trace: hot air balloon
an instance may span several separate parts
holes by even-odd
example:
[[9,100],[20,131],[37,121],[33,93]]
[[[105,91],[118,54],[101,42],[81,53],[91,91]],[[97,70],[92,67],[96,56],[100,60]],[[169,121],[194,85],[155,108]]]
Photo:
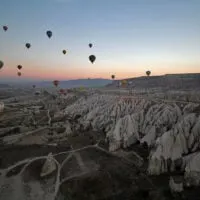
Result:
[[69,93],[73,91],[70,89],[66,89],[66,93]]
[[152,71],[147,70],[149,71],[146,71],[146,75],[149,76],[150,76],[151,72]]
[[115,75],[111,75],[111,77],[114,81],[115,78]]
[[26,46],[28,49],[32,46],[31,45],[30,43],[26,43],[25,47]]
[[3,30],[6,31],[8,30],[8,27],[7,26],[3,26]]
[[52,36],[52,33],[49,29],[46,33],[49,38],[53,37]]
[[80,88],[79,86],[79,91],[84,91],[85,88],[82,86]]
[[91,43],[89,43],[89,47],[92,48],[93,44]]
[[122,80],[121,83],[121,85],[125,87],[127,85],[127,81],[126,80]]
[[36,91],[35,94],[36,96],[40,95],[40,91]]
[[4,65],[3,61],[0,60],[0,69],[3,68]]
[[19,65],[16,67],[20,70],[23,68],[21,67],[23,66]]
[[18,72],[17,75],[20,76],[21,76],[21,72]]
[[66,50],[61,51],[64,53],[62,54],[66,54]]
[[90,55],[89,58],[90,62],[93,64],[96,59],[96,56],[94,55]]
[[32,85],[33,88],[37,87],[35,86],[37,85]]
[[56,87],[59,85],[59,81],[58,80],[54,80],[53,83]]
[[65,92],[64,89],[60,89],[60,93],[63,94]]

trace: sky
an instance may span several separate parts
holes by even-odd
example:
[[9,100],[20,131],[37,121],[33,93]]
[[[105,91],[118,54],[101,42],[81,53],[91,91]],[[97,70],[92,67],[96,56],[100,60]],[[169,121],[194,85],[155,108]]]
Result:
[[[160,75],[168,73],[200,73],[200,0],[1,0],[0,13],[0,60],[4,61],[4,66],[0,71],[0,79],[13,79],[17,78],[17,65],[23,66],[21,79],[30,79],[47,80],[56,79],[63,80],[83,78],[110,78],[113,73],[117,79],[132,77],[144,76],[147,70],[151,70],[152,75]],[[96,60],[94,64],[89,63],[88,56],[92,54],[96,55]],[[51,39],[47,38],[46,31],[50,30],[54,33]],[[31,48],[26,50],[25,43],[31,43]],[[3,25],[7,25],[9,29],[5,32],[2,28]],[[63,49],[67,49],[67,55],[62,54]],[[92,48],[87,47],[89,43],[93,44]]]

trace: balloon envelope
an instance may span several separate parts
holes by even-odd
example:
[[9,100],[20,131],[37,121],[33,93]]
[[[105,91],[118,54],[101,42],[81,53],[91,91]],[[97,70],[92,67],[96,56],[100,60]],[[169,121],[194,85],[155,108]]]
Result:
[[112,75],[111,78],[114,79],[115,79],[115,75]]
[[149,71],[146,71],[146,75],[149,76],[150,76],[151,72],[152,71],[147,70]]
[[4,31],[7,31],[8,29],[8,27],[7,26],[3,26]]
[[85,88],[83,87],[79,87],[80,92],[81,91],[84,91]]
[[89,43],[89,44],[90,49],[93,45],[92,43]]
[[65,92],[64,89],[60,89],[60,93],[64,94],[63,93]]
[[17,76],[21,76],[21,72],[16,73],[19,75]]
[[96,56],[92,55],[90,55],[89,58],[90,62],[93,63],[94,63],[95,59],[96,61]]
[[20,70],[23,68],[21,67],[23,66],[19,65],[16,67]]
[[56,87],[58,86],[59,82],[58,80],[54,80],[53,83]]
[[3,61],[0,60],[0,69],[3,68],[4,65]]
[[46,32],[47,35],[50,39],[52,36],[52,32],[50,30]]
[[26,43],[26,47],[29,49],[31,46],[31,44],[30,43]]
[[121,81],[122,85],[126,85],[127,83],[127,81],[125,80],[123,80]]
[[66,54],[66,50],[63,50],[63,54]]

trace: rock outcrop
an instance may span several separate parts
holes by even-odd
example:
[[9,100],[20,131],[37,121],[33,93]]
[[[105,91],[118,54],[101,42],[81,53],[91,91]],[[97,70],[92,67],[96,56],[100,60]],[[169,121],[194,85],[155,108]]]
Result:
[[183,163],[186,161],[183,161],[184,156],[195,152],[199,149],[200,131],[200,114],[198,110],[199,106],[199,103],[175,102],[171,102],[155,101],[149,98],[111,95],[102,95],[96,94],[86,99],[82,98],[77,101],[73,104],[65,109],[65,115],[70,115],[73,119],[78,116],[77,124],[81,124],[86,131],[88,127],[90,127],[95,130],[104,131],[106,135],[106,140],[109,141],[109,151],[115,151],[121,147],[125,148],[137,142],[144,143],[150,148],[148,172],[150,174],[158,174],[170,171],[175,171],[178,167],[181,170],[185,170]]

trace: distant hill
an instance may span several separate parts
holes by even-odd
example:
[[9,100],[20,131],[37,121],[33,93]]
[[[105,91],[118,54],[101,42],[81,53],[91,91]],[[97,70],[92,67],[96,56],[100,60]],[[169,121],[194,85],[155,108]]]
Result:
[[[127,87],[132,87],[144,89],[149,88],[158,88],[177,89],[200,89],[200,73],[194,73],[192,74],[168,74],[161,76],[149,76],[151,77],[143,76],[142,77],[123,79],[126,80],[129,82],[129,86]],[[122,80],[116,80],[110,84],[109,84],[105,87],[118,87],[119,83]]]
[[[60,82],[59,86],[62,87],[67,88],[82,87],[80,86],[87,87],[102,87],[107,85],[108,84],[112,83],[112,81],[108,79],[78,79],[76,80],[60,81]],[[36,83],[38,86],[43,87],[52,87],[53,83],[50,81],[43,81],[45,82]]]
[[[103,87],[110,83],[112,83],[112,81],[108,79],[103,79],[99,78],[97,79],[85,79],[67,80],[60,80],[60,82],[59,86],[64,88],[68,88],[81,87],[81,86],[86,87]],[[0,89],[1,87],[3,88],[11,86],[18,87],[26,87],[28,88],[33,86],[31,85],[36,85],[36,87],[43,87],[41,88],[49,87],[53,87],[52,79],[52,81],[43,81],[24,79],[20,80],[10,79],[9,80],[5,79],[6,80],[0,80]]]
[[0,84],[0,88],[10,88],[11,86],[7,84],[1,83]]

